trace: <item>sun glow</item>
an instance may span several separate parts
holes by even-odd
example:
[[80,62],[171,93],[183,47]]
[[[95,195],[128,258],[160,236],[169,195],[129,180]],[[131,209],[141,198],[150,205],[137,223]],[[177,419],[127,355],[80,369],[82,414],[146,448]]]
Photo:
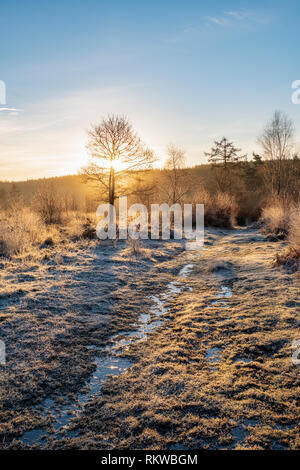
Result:
[[127,164],[121,160],[112,160],[114,161],[110,162],[110,166],[116,171],[114,172],[118,172],[126,170],[128,168],[128,164]]

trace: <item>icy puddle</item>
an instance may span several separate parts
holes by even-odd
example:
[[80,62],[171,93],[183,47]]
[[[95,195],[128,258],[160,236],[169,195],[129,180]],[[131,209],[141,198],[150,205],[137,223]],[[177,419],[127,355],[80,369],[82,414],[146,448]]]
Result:
[[224,286],[221,286],[221,291],[218,295],[217,293],[217,298],[228,298],[232,297],[232,291],[230,287],[226,286],[222,285]]
[[206,354],[206,359],[211,366],[212,364],[212,369],[215,373],[217,370],[217,368],[213,366],[215,364],[219,362],[221,358],[220,358],[222,351],[223,350],[217,347],[215,347],[207,349]]
[[[210,306],[209,307],[209,308],[213,308],[217,307],[220,309],[229,309],[229,307],[226,301],[226,299],[231,298],[233,294],[232,295],[232,290],[230,286],[221,285],[221,289],[220,291],[216,296],[217,299],[225,299],[222,301],[218,300],[212,301]],[[207,349],[206,354],[206,359],[209,364],[213,366],[213,364],[219,363],[221,358],[220,358],[222,351],[222,349],[215,347]],[[216,367],[212,367],[212,371],[217,371]]]
[[[210,308],[217,307],[225,308],[225,309],[229,308],[228,304],[226,303],[226,299],[228,299],[232,297],[232,289],[228,286],[223,285],[221,286],[221,290],[216,296],[216,298],[219,300],[215,300],[211,302]],[[224,299],[223,301],[220,299]]]
[[69,437],[73,437],[77,435],[77,431],[67,430],[73,418],[79,415],[86,403],[96,397],[103,385],[109,377],[118,376],[125,373],[134,363],[120,355],[130,346],[147,339],[147,335],[153,332],[166,321],[163,317],[168,312],[167,303],[187,287],[183,281],[186,278],[191,274],[194,264],[186,264],[180,271],[178,275],[179,279],[171,282],[167,285],[164,293],[160,295],[154,295],[150,296],[152,303],[148,313],[140,315],[136,329],[121,335],[119,334],[110,338],[110,344],[104,348],[100,349],[92,345],[87,347],[90,349],[95,349],[100,354],[94,358],[96,368],[89,380],[84,386],[85,392],[78,395],[75,401],[69,402],[63,405],[55,403],[53,399],[46,399],[43,404],[35,408],[38,411],[42,410],[41,416],[45,418],[50,417],[52,422],[53,429],[51,433],[42,428],[32,430],[25,433],[19,440],[25,444],[32,445],[42,445],[44,441],[52,436],[59,440],[65,436]]

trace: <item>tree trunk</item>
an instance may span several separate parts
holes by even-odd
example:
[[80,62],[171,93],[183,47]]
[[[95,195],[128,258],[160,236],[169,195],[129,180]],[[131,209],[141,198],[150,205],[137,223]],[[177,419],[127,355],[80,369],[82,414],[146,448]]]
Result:
[[113,167],[111,166],[110,170],[109,181],[109,204],[113,205],[114,207],[115,199],[115,171]]

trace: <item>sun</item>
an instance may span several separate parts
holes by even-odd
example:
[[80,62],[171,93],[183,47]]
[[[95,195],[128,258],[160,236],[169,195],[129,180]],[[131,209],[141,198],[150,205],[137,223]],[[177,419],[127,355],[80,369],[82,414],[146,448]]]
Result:
[[110,162],[110,164],[116,172],[118,172],[123,171],[127,169],[127,165],[121,160],[114,160]]

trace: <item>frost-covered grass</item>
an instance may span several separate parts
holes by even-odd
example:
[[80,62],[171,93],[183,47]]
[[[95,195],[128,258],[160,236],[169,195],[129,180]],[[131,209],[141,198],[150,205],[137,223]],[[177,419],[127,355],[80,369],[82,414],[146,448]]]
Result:
[[300,204],[293,208],[290,217],[290,226],[289,241],[292,247],[297,250],[300,250]]
[[[172,259],[182,248],[180,244],[158,242],[154,250],[150,241],[147,247],[140,247],[142,251],[152,252],[151,256],[132,257],[126,242],[114,244],[103,244],[97,240],[81,239],[40,249],[43,258],[23,259],[22,264],[19,257],[1,258],[0,306],[1,340],[6,343],[7,362],[0,375],[0,448],[22,445],[13,443],[13,438],[18,438],[27,430],[43,427],[51,432],[52,426],[51,416],[41,414],[43,401],[49,397],[59,404],[71,398],[76,402],[76,398],[95,368],[93,357],[98,347],[104,346],[114,334],[129,330],[146,307],[148,294],[168,282],[169,276],[167,264],[163,269],[159,269],[161,262]],[[93,346],[96,350],[86,347]]]
[[[21,264],[18,258],[1,259],[0,309],[1,335],[7,346],[7,364],[0,376],[0,447],[17,449],[23,445],[17,439],[27,430],[43,427],[51,432],[53,422],[51,416],[43,416],[38,407],[48,397],[60,404],[71,398],[74,403],[94,370],[94,356],[99,348],[110,343],[112,336],[131,330],[141,314],[152,310],[151,296],[163,296],[166,285],[175,281],[183,265],[193,265],[190,276],[181,280],[186,284],[181,293],[166,302],[168,320],[143,343],[136,344],[125,354],[136,363],[127,373],[106,383],[101,394],[96,394],[75,423],[80,432],[79,437],[58,441],[54,431],[52,440],[44,441],[45,448],[118,449],[280,448],[299,449],[299,367],[292,365],[292,343],[299,338],[299,275],[272,267],[276,251],[287,242],[270,243],[255,230],[222,231],[217,229],[206,231],[206,250],[199,253],[183,252],[181,243],[152,241],[132,246],[125,242],[105,243],[80,237],[81,220],[73,237],[57,232],[65,240],[38,250],[43,256]],[[220,296],[229,289],[233,296]],[[215,355],[214,363],[210,358],[212,351]]]
[[17,207],[8,211],[0,213],[0,250],[2,255],[7,256],[20,255],[33,249],[38,246],[46,235],[46,230],[44,225],[38,215],[24,206],[20,211]]
[[262,213],[261,220],[263,224],[263,228],[264,232],[270,235],[278,236],[279,235],[286,236],[289,231],[290,227],[290,206],[278,200],[268,205],[263,209]]
[[263,232],[272,237],[277,238],[286,238],[287,242],[287,246],[276,255],[276,264],[284,266],[290,271],[296,271],[299,269],[300,259],[300,204],[292,203],[285,203],[278,201],[264,208],[262,215]]
[[277,255],[276,260],[277,265],[283,265],[288,271],[293,272],[298,271],[300,266],[300,205],[291,208],[289,214],[289,225],[288,236],[287,240],[288,244],[286,248],[281,252]]
[[35,211],[23,205],[19,207],[16,205],[5,211],[0,212],[0,255],[7,258],[16,257],[23,258],[40,259],[42,254],[40,250],[45,247],[64,244],[84,238],[89,238],[89,233],[92,233],[94,238],[96,224],[95,215],[78,212],[69,212],[61,214],[60,224],[45,224],[42,217]]
[[[277,244],[265,242],[264,237],[253,231],[236,231],[221,239],[198,257],[190,277],[186,279],[187,289],[169,304],[169,321],[144,344],[134,347],[130,353],[137,363],[125,374],[106,383],[102,396],[90,402],[76,423],[82,434],[77,438],[54,443],[52,448],[111,449],[211,449],[220,448],[251,449],[299,449],[299,368],[292,363],[292,344],[299,336],[299,280],[296,274],[288,276],[272,267]],[[231,287],[233,296],[223,299],[218,297],[222,285]],[[213,363],[209,358],[211,351],[218,351]]]

